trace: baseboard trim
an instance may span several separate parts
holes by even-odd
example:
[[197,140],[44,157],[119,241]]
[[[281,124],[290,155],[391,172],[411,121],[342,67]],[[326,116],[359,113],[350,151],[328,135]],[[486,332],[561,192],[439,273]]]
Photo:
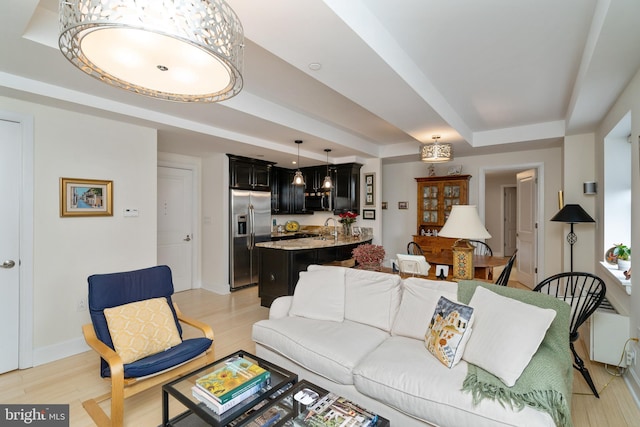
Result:
[[640,380],[636,373],[633,369],[627,369],[623,377],[624,380],[637,406],[640,408]]
[[41,365],[81,353],[90,350],[90,347],[86,343],[82,337],[48,346],[35,349],[33,353],[33,366]]

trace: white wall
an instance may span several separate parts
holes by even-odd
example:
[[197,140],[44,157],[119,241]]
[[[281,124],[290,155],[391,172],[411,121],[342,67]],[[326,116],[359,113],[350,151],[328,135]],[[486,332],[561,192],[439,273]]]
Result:
[[[155,130],[17,100],[0,97],[0,106],[4,110],[33,115],[35,140],[33,292],[33,338],[34,364],[40,364],[84,350],[86,346],[81,336],[81,325],[90,322],[88,312],[76,310],[79,299],[87,299],[87,277],[92,274],[127,270],[151,266],[156,263],[156,178],[157,150]],[[59,177],[112,180],[114,216],[110,217],[59,217]],[[136,218],[124,218],[122,213],[125,208],[138,208],[140,216]]]
[[[544,258],[540,263],[539,276],[544,277],[561,271],[560,257],[563,237],[561,225],[556,226],[548,221],[557,211],[557,192],[560,188],[562,150],[558,148],[546,149],[478,156],[456,158],[451,164],[462,165],[462,174],[472,174],[469,186],[469,204],[477,205],[481,217],[485,217],[485,200],[479,200],[480,174],[488,170],[513,169],[525,169],[529,167],[541,167],[544,175],[539,179],[543,184],[543,217],[539,228],[543,234],[541,241]],[[388,209],[382,210],[383,222],[382,234],[384,246],[388,253],[406,252],[406,245],[417,231],[417,190],[416,177],[428,176],[427,166],[418,160],[410,163],[396,163],[383,165],[383,190],[382,201],[388,202]],[[446,174],[449,165],[437,165],[436,173],[440,175]],[[409,210],[398,210],[398,201],[409,201]]]
[[[634,77],[600,125],[596,134],[596,157],[598,161],[596,166],[598,182],[604,182],[604,139],[627,114],[631,111],[631,133],[632,137],[631,152],[631,219],[631,249],[640,248],[640,225],[638,221],[640,214],[640,155],[639,139],[640,131],[640,71]],[[640,290],[636,289],[637,281],[633,275],[631,280],[636,282],[628,301],[629,305],[628,311],[630,316],[629,337],[640,338]],[[626,378],[637,398],[640,394],[640,364],[630,367]],[[616,295],[625,294],[620,290],[621,286],[612,281],[604,274],[598,274],[604,278],[607,284],[607,296],[611,293]],[[603,248],[612,242],[605,242],[603,228],[599,228],[594,244],[598,248]],[[604,195],[599,191],[597,198],[598,210],[604,212]],[[636,266],[635,272],[640,271],[640,267],[636,265],[638,257],[632,256],[632,269]],[[637,343],[630,343],[638,355],[640,347]],[[598,252],[594,261],[595,263],[603,256]],[[598,271],[603,272],[600,266]]]

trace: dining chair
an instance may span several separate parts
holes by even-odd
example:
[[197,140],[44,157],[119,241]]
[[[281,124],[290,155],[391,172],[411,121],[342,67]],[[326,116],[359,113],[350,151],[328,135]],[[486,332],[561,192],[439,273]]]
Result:
[[517,252],[517,248],[511,256],[495,283],[496,284],[502,286],[508,286],[508,282],[510,277],[511,271],[515,261]]
[[545,279],[535,287],[534,291],[547,294],[563,301],[571,306],[569,338],[570,336],[570,348],[574,357],[574,368],[580,372],[595,396],[600,398],[592,379],[583,361],[578,355],[574,347],[574,343],[579,337],[578,329],[596,310],[605,298],[606,288],[604,281],[600,278],[590,273],[582,272],[567,272],[554,275]]
[[417,243],[412,241],[407,244],[407,254],[414,255],[421,255],[425,256],[421,248]]
[[474,254],[476,255],[487,256],[493,256],[493,253],[491,248],[489,245],[482,241],[476,240],[469,240],[470,244],[474,246]]

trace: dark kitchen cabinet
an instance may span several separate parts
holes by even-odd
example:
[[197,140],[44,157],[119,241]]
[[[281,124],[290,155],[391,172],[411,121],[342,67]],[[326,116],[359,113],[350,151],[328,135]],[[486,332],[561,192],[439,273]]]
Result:
[[273,167],[271,171],[271,206],[272,214],[276,215],[281,214],[310,214],[314,212],[306,209],[305,202],[305,188],[301,186],[292,185],[295,170],[277,167]]
[[360,170],[363,165],[356,163],[350,163],[332,166],[334,170],[332,177],[334,186],[333,193],[333,210],[334,214],[344,213],[348,211],[359,212],[360,192]]
[[271,190],[271,171],[273,163],[244,157],[227,154],[229,158],[230,184],[230,188],[265,191]]

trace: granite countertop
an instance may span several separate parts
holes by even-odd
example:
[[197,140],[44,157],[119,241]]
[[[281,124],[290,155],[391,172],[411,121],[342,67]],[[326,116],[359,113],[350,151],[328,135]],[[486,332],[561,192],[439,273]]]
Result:
[[365,238],[361,236],[345,238],[344,236],[340,235],[336,241],[332,236],[328,236],[325,238],[317,237],[283,240],[256,243],[256,247],[271,248],[271,249],[290,250],[315,249],[353,244],[362,243],[372,239],[369,237]]

